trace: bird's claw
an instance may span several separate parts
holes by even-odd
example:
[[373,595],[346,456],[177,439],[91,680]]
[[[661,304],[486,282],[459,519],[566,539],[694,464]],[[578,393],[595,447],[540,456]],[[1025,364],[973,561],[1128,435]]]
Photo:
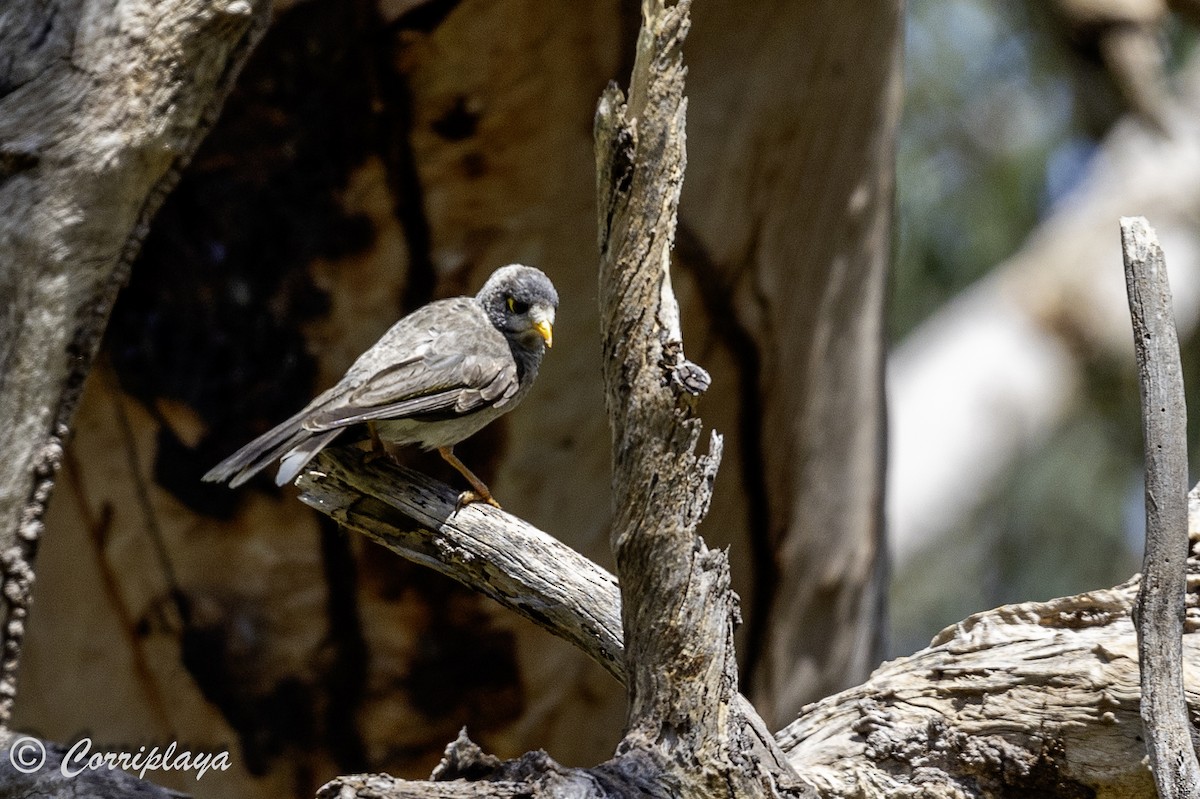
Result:
[[490,493],[485,495],[472,490],[468,490],[463,492],[458,496],[455,507],[456,512],[466,505],[477,502],[484,502],[498,509],[503,509],[500,504]]

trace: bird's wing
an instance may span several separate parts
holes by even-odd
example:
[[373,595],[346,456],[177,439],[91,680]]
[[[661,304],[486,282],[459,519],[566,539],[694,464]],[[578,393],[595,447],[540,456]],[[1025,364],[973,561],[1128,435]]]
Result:
[[487,406],[501,406],[517,393],[519,382],[516,365],[507,342],[468,297],[429,305],[401,321],[358,361],[347,375],[348,386],[308,412],[302,426],[312,432],[329,430],[371,420],[410,418],[444,419],[464,415]]

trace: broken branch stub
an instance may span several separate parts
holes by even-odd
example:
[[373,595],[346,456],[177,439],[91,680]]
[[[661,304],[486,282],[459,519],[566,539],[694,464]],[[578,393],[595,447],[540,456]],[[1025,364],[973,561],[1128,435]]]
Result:
[[[719,434],[712,434],[707,455],[696,454],[702,428],[691,399],[707,385],[707,373],[684,358],[678,306],[671,285],[669,265],[686,160],[683,43],[688,30],[690,3],[646,0],[628,98],[611,83],[599,101],[595,121],[600,267],[599,289],[604,384],[612,437],[614,519],[611,537],[621,589],[629,700],[627,733],[619,752],[641,750],[656,756],[666,772],[698,792],[720,786],[736,795],[771,794],[776,776],[792,777],[776,750],[765,757],[750,744],[755,721],[730,709],[738,694],[733,632],[740,620],[724,553],[709,551],[695,530],[707,511],[723,445]],[[685,773],[674,766],[682,756],[693,765]]]
[[1184,690],[1182,643],[1188,554],[1186,412],[1180,357],[1164,256],[1154,233],[1143,217],[1120,219],[1127,288],[1138,367],[1144,437],[1146,532],[1142,579],[1135,606],[1142,695],[1141,712],[1147,748],[1159,795],[1164,799],[1200,796],[1200,771],[1192,741]]

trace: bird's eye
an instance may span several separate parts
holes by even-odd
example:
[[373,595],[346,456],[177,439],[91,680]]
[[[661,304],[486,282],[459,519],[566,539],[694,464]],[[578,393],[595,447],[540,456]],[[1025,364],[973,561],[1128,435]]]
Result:
[[510,311],[517,314],[522,314],[527,313],[530,307],[528,303],[516,300],[514,297],[509,296],[507,299],[507,306]]

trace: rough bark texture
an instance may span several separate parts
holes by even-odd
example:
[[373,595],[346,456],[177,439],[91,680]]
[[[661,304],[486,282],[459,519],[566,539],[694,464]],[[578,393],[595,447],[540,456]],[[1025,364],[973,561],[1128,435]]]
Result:
[[[1140,582],[1137,578],[1121,586],[1048,601],[1007,606],[971,617],[939,634],[927,649],[884,665],[864,684],[806,707],[798,720],[775,737],[803,782],[822,797],[1114,797],[1151,799],[1157,794],[1146,760],[1140,719],[1138,649],[1132,614]],[[604,662],[596,640],[616,642],[617,596],[606,589],[603,569],[559,554],[560,547],[506,514],[484,510],[432,525],[450,510],[455,491],[390,467],[354,471],[353,480],[342,480],[343,456],[328,459],[305,479],[306,495],[336,515],[344,508],[360,508],[346,520],[390,547],[419,545],[418,558],[432,551],[475,588],[487,592],[504,582],[505,603],[520,613],[539,614],[544,625]],[[409,782],[381,776],[344,778],[326,789],[322,796],[505,796],[530,790],[530,782],[563,780],[566,772],[537,753],[504,765],[461,737],[449,748],[438,778],[464,780],[449,785]],[[1200,490],[1191,493],[1187,605],[1183,644],[1185,683],[1195,686],[1200,668]],[[478,563],[502,549],[503,576]],[[412,515],[425,531],[418,540],[409,521],[393,530],[396,519]],[[1189,694],[1189,715],[1200,716],[1200,694]],[[509,778],[521,768],[531,779],[514,786]],[[508,782],[477,784],[463,778],[486,776]],[[562,602],[553,616],[535,609]],[[582,605],[565,598],[590,595]]]
[[[714,433],[707,457],[694,454],[703,427],[690,408],[690,397],[707,389],[709,377],[685,360],[677,306],[668,269],[686,160],[684,145],[686,109],[682,47],[689,26],[689,1],[668,8],[661,2],[645,2],[628,98],[611,85],[601,97],[595,121],[599,226],[601,328],[606,404],[612,432],[614,518],[611,539],[621,586],[628,696],[627,731],[620,749],[646,749],[667,762],[675,745],[696,764],[691,789],[706,793],[736,776],[758,781],[761,776],[715,762],[728,738],[724,726],[738,680],[732,633],[738,617],[724,554],[709,551],[695,530],[707,511],[721,454],[722,440]],[[698,375],[699,384],[689,387],[690,375]]]
[[321,454],[311,469],[300,478],[301,500],[337,521],[343,528],[359,532],[408,559],[439,572],[491,598],[577,646],[619,680],[626,679],[619,592],[616,578],[560,541],[511,515],[481,504],[457,508],[458,492],[408,469],[383,464],[367,469],[361,455],[334,451]]
[[678,309],[669,268],[686,159],[683,42],[690,26],[688,1],[671,6],[657,0],[643,3],[643,19],[627,98],[611,84],[601,97],[596,116],[597,208],[599,214],[601,334],[606,402],[612,434],[614,520],[611,539],[621,586],[628,706],[626,735],[618,749],[618,760],[640,750],[664,765],[667,784],[675,782],[687,793],[726,792],[734,796],[776,796],[776,782],[792,777],[773,745],[765,757],[758,750],[760,721],[752,709],[737,703],[738,672],[733,634],[740,617],[725,553],[710,551],[695,530],[708,512],[723,441],[714,432],[706,455],[695,455],[702,427],[691,403],[709,387],[709,374],[685,358]]
[[6,727],[12,710],[17,662],[23,640],[36,552],[50,493],[62,461],[63,445],[111,308],[152,217],[177,178],[178,171],[214,121],[225,95],[268,16],[267,0],[162,3],[104,0],[61,4],[17,3],[5,8],[0,43],[0,209],[0,332],[0,415],[6,420],[0,435],[5,468],[0,475],[0,559],[5,583],[0,608],[5,644],[0,667],[0,727]]
[[[39,573],[43,589],[22,675],[30,684],[17,708],[22,725],[63,741],[88,731],[111,741],[161,740],[182,729],[206,745],[231,747],[236,769],[198,792],[305,796],[334,774],[371,769],[425,776],[463,723],[488,750],[511,756],[541,744],[564,763],[591,763],[613,751],[624,722],[624,702],[603,669],[508,613],[335,527],[264,481],[237,492],[198,483],[204,470],[328,386],[398,315],[429,298],[472,291],[498,264],[524,260],[545,268],[564,296],[553,349],[526,404],[458,450],[510,509],[610,568],[611,489],[595,294],[595,184],[591,121],[604,83],[631,67],[638,19],[637,3],[602,2],[308,0],[281,9],[232,93],[220,120],[160,213],[111,321],[102,379],[89,382],[68,459],[69,473],[51,506]],[[831,224],[867,171],[860,131],[892,119],[864,99],[894,77],[849,34],[826,40],[822,31],[858,29],[876,40],[896,29],[894,13],[864,14],[840,6],[708,0],[695,9],[690,61],[692,164],[680,207],[694,245],[674,270],[689,354],[714,376],[703,406],[707,421],[725,435],[725,461],[703,531],[712,547],[727,547],[747,623],[738,633],[744,685],[756,684],[775,584],[820,584],[800,674],[758,683],[758,702],[787,719],[801,703],[866,677],[879,620],[860,588],[877,577],[874,434],[879,388],[854,376],[874,375],[877,353],[847,343],[867,334],[881,273],[856,270],[855,223]],[[835,426],[866,433],[830,458],[808,457],[799,476],[792,453],[817,451],[801,439]],[[853,485],[857,497],[800,503],[793,492],[797,486]],[[793,426],[793,410],[832,407],[815,395],[829,388],[853,404]],[[798,360],[828,370],[826,346],[843,345],[854,362],[812,380]],[[793,293],[804,314],[782,303],[761,315],[758,285]],[[777,544],[803,528],[819,547],[777,559]],[[415,455],[413,467],[457,485],[454,475]],[[798,694],[774,711],[768,691],[785,686]],[[843,315],[860,323],[851,334],[830,335]],[[788,624],[784,601],[773,624]]]
[[1181,640],[1184,620],[1188,542],[1186,493],[1188,468],[1186,409],[1181,365],[1165,259],[1154,233],[1144,218],[1121,219],[1126,281],[1138,365],[1144,438],[1146,533],[1142,578],[1135,609],[1138,638],[1142,696],[1141,712],[1149,755],[1161,799],[1197,796],[1200,791],[1200,776],[1185,699]]

